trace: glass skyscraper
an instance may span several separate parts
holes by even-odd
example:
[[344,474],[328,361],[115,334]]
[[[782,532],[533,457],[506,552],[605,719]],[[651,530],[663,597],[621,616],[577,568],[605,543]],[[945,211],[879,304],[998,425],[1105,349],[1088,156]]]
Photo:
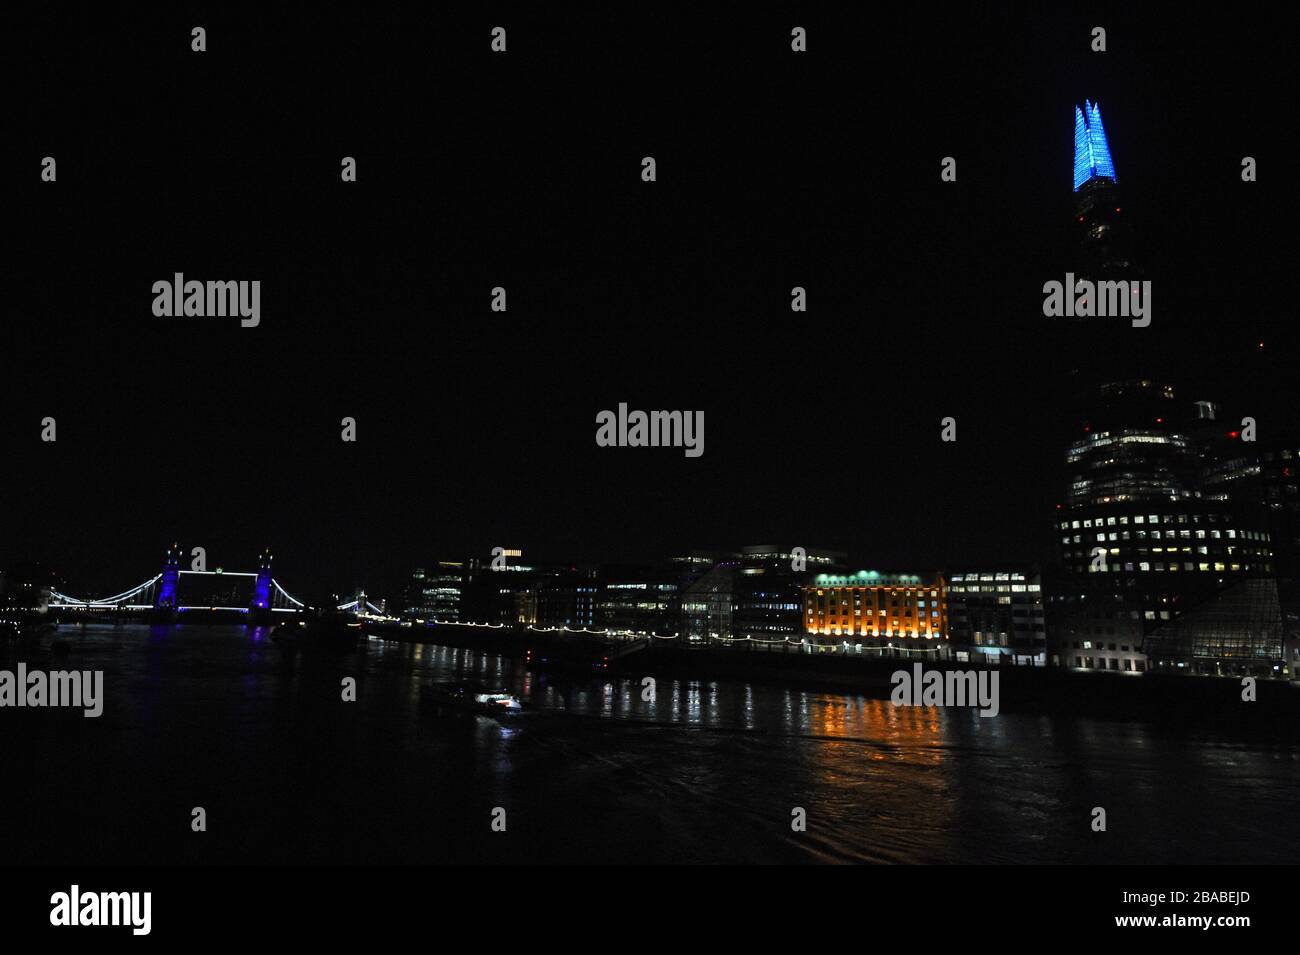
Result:
[[[1207,436],[1218,432],[1210,402],[1189,401],[1151,370],[1159,363],[1158,331],[1104,318],[1083,318],[1063,330],[1062,344],[1074,366],[1072,408],[1063,438],[1064,474],[1055,523],[1059,568],[1048,602],[1048,664],[1088,671],[1276,675],[1283,651],[1276,588],[1267,583],[1274,574],[1271,534],[1260,502],[1247,495],[1212,493],[1203,468]],[[1076,245],[1068,267],[1079,278],[1131,282],[1140,276],[1129,255],[1130,235],[1099,105],[1089,101],[1075,109],[1074,213]]]
[[1115,183],[1116,175],[1098,105],[1085,100],[1085,108],[1075,107],[1074,191],[1078,192],[1083,185],[1090,180],[1100,178]]

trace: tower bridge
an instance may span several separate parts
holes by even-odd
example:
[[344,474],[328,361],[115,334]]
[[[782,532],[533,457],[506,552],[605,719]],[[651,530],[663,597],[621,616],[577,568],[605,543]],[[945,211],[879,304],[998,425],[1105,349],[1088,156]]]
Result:
[[[99,598],[74,597],[52,589],[48,606],[50,610],[96,612],[150,612],[164,616],[175,614],[245,614],[270,622],[278,615],[296,613],[306,609],[306,605],[291,594],[274,578],[271,567],[272,555],[268,549],[262,553],[256,572],[180,569],[180,549],[174,544],[168,551],[162,572],[116,595]],[[355,608],[355,600],[352,605],[344,605],[338,609],[347,610]]]

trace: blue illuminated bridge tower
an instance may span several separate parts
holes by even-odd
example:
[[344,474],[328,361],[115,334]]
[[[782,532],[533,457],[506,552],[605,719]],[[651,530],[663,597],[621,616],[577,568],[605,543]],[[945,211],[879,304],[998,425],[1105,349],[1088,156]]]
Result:
[[272,555],[269,548],[265,548],[259,560],[258,570],[254,580],[253,597],[249,608],[251,620],[255,622],[269,622],[273,619],[272,610],[272,602],[273,598]]
[[162,612],[174,612],[178,606],[178,588],[180,569],[180,553],[178,544],[173,544],[167,551],[164,568],[159,580],[154,605],[155,609]]
[[1112,158],[1099,104],[1085,100],[1083,107],[1075,106],[1073,187],[1075,195],[1075,224],[1081,255],[1077,270],[1081,278],[1134,278],[1130,256],[1129,232],[1114,162]]

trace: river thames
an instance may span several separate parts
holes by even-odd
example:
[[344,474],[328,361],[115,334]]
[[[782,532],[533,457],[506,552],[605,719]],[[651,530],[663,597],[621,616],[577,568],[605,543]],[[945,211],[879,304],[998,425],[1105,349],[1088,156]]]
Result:
[[[886,700],[737,682],[660,680],[653,701],[644,701],[637,677],[569,679],[534,672],[496,654],[370,639],[353,653],[286,648],[264,628],[203,626],[66,626],[34,643],[0,649],[3,668],[103,670],[104,715],[88,720],[78,710],[0,709],[6,772],[0,798],[6,824],[0,863],[434,863],[447,862],[1290,863],[1293,821],[1300,816],[1300,751],[1288,733],[1263,736],[1224,728],[1009,712],[983,720],[971,710],[895,707]],[[421,688],[459,682],[504,686],[531,707],[512,721],[438,709],[426,702]],[[1095,805],[1106,808],[1107,832],[1089,828]],[[343,678],[356,678],[356,702],[342,701]],[[206,810],[206,832],[190,829],[195,806]],[[807,831],[791,831],[795,808],[806,810]],[[506,812],[506,832],[490,828],[495,807]]]

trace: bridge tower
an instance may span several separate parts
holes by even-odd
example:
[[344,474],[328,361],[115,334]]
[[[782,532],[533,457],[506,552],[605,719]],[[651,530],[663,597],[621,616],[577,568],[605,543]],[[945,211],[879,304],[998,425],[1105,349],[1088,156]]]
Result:
[[272,556],[269,547],[264,549],[259,560],[259,564],[254,586],[252,602],[250,608],[250,616],[254,622],[268,620],[272,617]]
[[178,543],[173,543],[167,554],[163,571],[159,578],[155,601],[150,616],[153,621],[159,623],[169,623],[175,620],[179,602],[178,590],[180,567],[180,552]]
[[178,592],[180,552],[178,544],[174,543],[168,550],[164,567],[159,584],[155,605],[155,609],[162,610],[175,610],[177,606]]

